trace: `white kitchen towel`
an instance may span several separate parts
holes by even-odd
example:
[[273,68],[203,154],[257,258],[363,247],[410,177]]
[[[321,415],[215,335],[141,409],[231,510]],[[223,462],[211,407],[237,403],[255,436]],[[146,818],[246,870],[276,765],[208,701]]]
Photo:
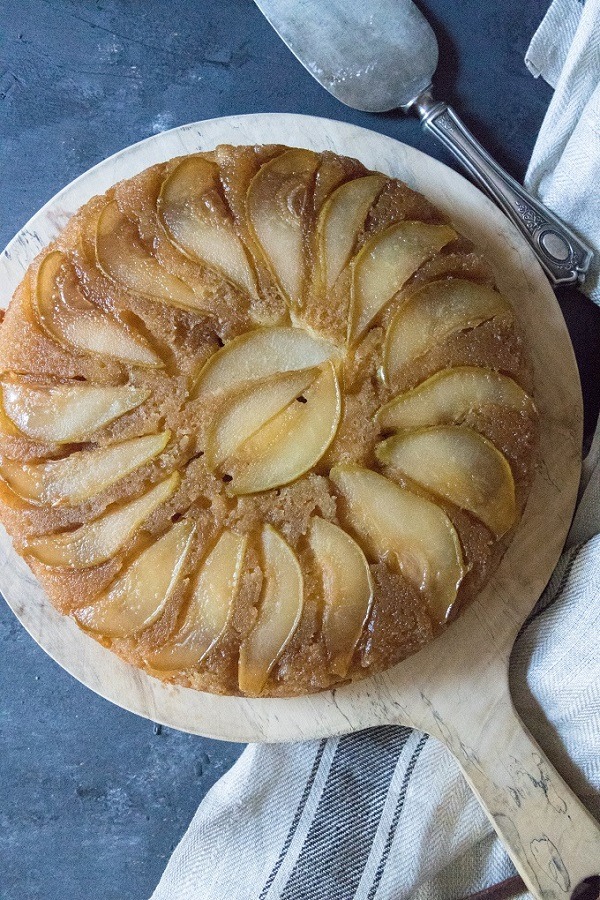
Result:
[[[233,767],[208,793],[169,863],[151,900],[412,900],[455,900],[510,877],[515,870],[450,754],[436,741],[408,728],[384,727],[339,738],[284,746],[250,745]],[[511,662],[511,685],[516,706],[547,754],[594,815],[600,819],[600,585],[600,430],[585,465],[581,497],[567,546],[552,579],[516,643]],[[599,251],[600,247],[600,115],[598,36],[600,0],[555,0],[528,50],[527,65],[557,88],[527,172],[529,185]],[[586,284],[591,297],[600,303],[597,266]]]
[[596,303],[600,303],[600,165],[600,0],[555,0],[533,38],[526,55],[526,64],[537,78],[540,74],[555,90],[535,146],[525,180],[526,186],[580,234],[597,251],[583,289]]

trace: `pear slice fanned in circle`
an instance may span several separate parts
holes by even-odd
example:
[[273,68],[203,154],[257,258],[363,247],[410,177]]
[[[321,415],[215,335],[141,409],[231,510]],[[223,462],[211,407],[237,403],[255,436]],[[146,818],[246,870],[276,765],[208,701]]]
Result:
[[318,252],[322,282],[326,291],[330,290],[349,260],[370,208],[386,182],[385,176],[378,174],[372,174],[346,182],[336,189],[327,200],[320,214],[317,228]]
[[170,438],[169,431],[159,434],[142,436],[93,450],[78,451],[62,459],[36,463],[23,463],[5,459],[0,459],[0,475],[17,495],[26,500],[55,506],[74,506],[93,497],[151,460],[163,451]]
[[248,221],[267,262],[290,305],[297,306],[301,304],[306,276],[306,226],[305,222],[308,194],[312,187],[315,172],[319,162],[319,156],[312,151],[291,148],[264,164],[251,181],[247,195],[247,207]]
[[442,425],[394,436],[381,443],[376,450],[376,455],[381,462],[398,470],[433,493],[443,497],[478,518],[500,539],[513,525],[517,515],[514,480],[510,466],[503,454],[487,439],[471,428],[457,425]]
[[513,379],[492,370],[475,367],[464,366],[441,370],[416,387],[394,398],[376,413],[376,422],[383,429],[393,428],[400,430],[419,429],[430,425],[460,423],[471,412],[487,405],[497,405],[532,415],[536,412],[533,400]]
[[244,386],[278,374],[312,368],[330,359],[338,359],[339,350],[326,340],[315,337],[300,328],[288,327],[265,327],[252,330],[230,341],[210,358],[200,373],[193,395],[195,399],[212,394],[236,392]]
[[167,532],[139,554],[125,569],[105,592],[93,604],[75,611],[72,615],[84,629],[109,637],[125,637],[136,633],[152,625],[160,616],[178,584],[192,541],[195,528],[193,523],[183,520],[172,526]]
[[175,307],[203,312],[201,303],[190,286],[164,268],[142,243],[135,225],[120,211],[116,201],[109,201],[98,218],[96,234],[96,257],[99,268],[106,276],[127,289]]
[[331,470],[330,477],[343,498],[341,517],[372,557],[387,560],[389,564],[397,566],[404,577],[422,592],[428,604],[432,619],[439,624],[444,623],[456,599],[458,588],[465,574],[461,545],[457,534],[449,518],[438,505],[401,487],[386,477],[367,469],[354,465],[338,465]]
[[84,296],[74,271],[65,255],[59,251],[53,251],[45,257],[39,267],[35,288],[31,296],[32,307],[41,326],[48,335],[62,345],[91,353],[107,356],[130,364],[156,368],[162,367],[163,363],[145,340],[131,329],[91,303]]
[[256,292],[255,279],[244,247],[236,233],[232,218],[222,198],[218,165],[214,162],[198,156],[193,156],[182,161],[167,178],[163,184],[158,201],[158,214],[170,238],[183,253],[219,272],[231,282],[252,295]]
[[303,402],[294,400],[238,447],[231,457],[223,461],[220,468],[230,479],[229,489],[235,494],[251,494],[287,484],[297,479],[315,465],[325,452],[335,436],[341,415],[341,394],[335,370],[331,363],[326,363],[321,373],[303,393]]
[[443,247],[458,236],[450,226],[429,224],[418,221],[405,221],[393,225],[368,240],[353,261],[350,316],[348,326],[348,339],[350,344],[359,339],[379,312],[387,305],[420,266]]
[[45,442],[70,443],[84,440],[91,434],[139,406],[150,396],[150,391],[130,385],[99,385],[79,382],[50,385],[39,385],[7,378],[1,380],[3,406],[6,414],[19,431],[32,439]]
[[193,585],[190,600],[183,623],[171,641],[156,651],[147,655],[146,660],[151,667],[164,671],[188,669],[198,665],[217,643],[223,634],[230,619],[237,594],[247,546],[247,537],[227,530],[222,533],[214,547],[200,566]]
[[139,497],[111,508],[100,517],[72,531],[48,535],[30,540],[25,548],[27,553],[48,566],[74,568],[90,568],[106,561],[118,553],[152,513],[171,498],[180,483],[180,477],[177,472],[155,485]]
[[246,387],[228,400],[218,412],[208,431],[205,453],[207,466],[213,469],[236,452],[237,448],[295,399],[315,380],[319,373],[318,368],[285,373]]
[[458,278],[452,278],[427,283],[413,293],[397,312],[388,329],[384,346],[383,369],[386,382],[390,383],[405,366],[422,355],[437,343],[454,333],[475,327],[497,316],[502,316],[512,319],[512,309],[508,301],[497,291],[486,285]]
[[342,677],[346,675],[354,651],[368,617],[373,599],[373,584],[368,563],[359,545],[340,527],[319,517],[314,517],[311,522],[309,533],[309,544],[322,577],[324,606],[322,628],[331,671]]
[[8,437],[23,437],[24,433],[18,429],[8,416],[5,410],[4,405],[3,386],[0,380],[0,435]]
[[272,526],[265,525],[261,537],[264,581],[256,624],[240,646],[239,667],[239,687],[245,693],[251,695],[260,694],[273,667],[292,637],[299,623],[303,607],[303,575],[296,555],[290,546]]

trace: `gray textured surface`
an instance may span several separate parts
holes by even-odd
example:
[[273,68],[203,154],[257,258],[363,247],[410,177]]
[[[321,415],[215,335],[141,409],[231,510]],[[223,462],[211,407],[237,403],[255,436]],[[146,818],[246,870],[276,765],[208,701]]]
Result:
[[[82,0],[0,0],[0,245],[4,245],[42,204],[66,183],[108,155],[148,135],[192,120],[257,110],[311,113],[350,121],[390,134],[446,160],[443,150],[421,134],[417,123],[394,114],[379,116],[349,111],[320,89],[269,28],[251,0]],[[236,758],[241,748],[168,731],[155,734],[152,724],[109,705],[73,680],[43,654],[2,603],[0,607],[0,763],[3,789],[0,805],[0,895],[3,900],[148,898],[170,853],[205,792]],[[512,173],[521,179],[550,94],[547,85],[532,79],[523,65],[524,50],[546,7],[546,0],[499,0],[495,2],[427,0],[421,4],[437,30],[442,57],[437,91],[455,104],[473,130]],[[588,434],[597,408],[599,313],[572,291],[561,298],[577,350],[585,388]]]

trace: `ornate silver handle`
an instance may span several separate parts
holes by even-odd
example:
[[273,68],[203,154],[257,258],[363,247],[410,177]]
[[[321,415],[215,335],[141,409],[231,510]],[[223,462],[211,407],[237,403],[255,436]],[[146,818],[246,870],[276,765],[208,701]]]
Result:
[[529,242],[553,286],[583,282],[593,257],[593,251],[570,229],[542,204],[534,198],[499,166],[471,134],[451,107],[445,103],[434,100],[429,89],[420,94],[408,108],[419,115],[424,128],[440,140],[453,154],[473,178],[491,197],[519,229]]

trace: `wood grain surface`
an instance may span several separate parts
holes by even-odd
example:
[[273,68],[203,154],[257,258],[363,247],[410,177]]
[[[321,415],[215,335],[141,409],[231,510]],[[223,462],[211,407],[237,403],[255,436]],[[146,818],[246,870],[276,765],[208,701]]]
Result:
[[283,700],[218,697],[164,684],[121,662],[53,609],[40,586],[3,532],[0,541],[0,588],[10,606],[35,640],[63,667],[97,693],[130,710],[158,722],[193,733],[235,741],[292,741],[338,734],[386,723],[412,724],[442,740],[456,756],[533,894],[549,899],[568,897],[580,879],[592,874],[593,861],[600,858],[600,840],[596,826],[527,735],[512,708],[507,685],[508,656],[518,630],[542,592],[561,551],[573,511],[579,478],[582,417],[578,374],[569,338],[554,295],[527,245],[500,212],[470,183],[442,164],[394,140],[351,125],[306,116],[261,114],[206,121],[168,131],[124,150],[87,172],[58,194],[19,233],[0,258],[0,306],[6,306],[28,263],[82,204],[117,181],[178,154],[210,149],[219,143],[282,143],[355,156],[368,166],[404,180],[450,216],[460,230],[486,254],[495,269],[499,288],[510,298],[530,344],[534,368],[534,395],[541,417],[541,461],[523,519],[497,573],[471,607],[440,638],[397,667],[361,683],[312,696]]

